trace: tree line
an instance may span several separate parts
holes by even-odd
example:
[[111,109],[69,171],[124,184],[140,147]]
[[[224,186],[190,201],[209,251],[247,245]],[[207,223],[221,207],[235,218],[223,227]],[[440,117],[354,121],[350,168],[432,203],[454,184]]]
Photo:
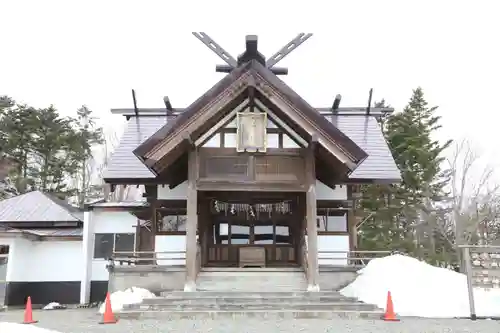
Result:
[[[362,195],[356,206],[359,250],[398,250],[443,265],[457,265],[460,260],[458,246],[462,244],[492,244],[500,237],[500,225],[497,221],[500,213],[498,186],[492,181],[493,169],[481,166],[479,155],[467,141],[454,142],[450,139],[442,143],[435,138],[441,127],[441,119],[436,113],[437,107],[429,106],[421,88],[416,88],[404,109],[384,117],[380,123],[383,133],[402,176],[402,183],[387,185],[381,184],[361,186]],[[0,166],[0,199],[31,190],[40,190],[56,194],[62,198],[76,197],[79,205],[83,205],[86,197],[104,195],[102,187],[99,183],[95,185],[95,174],[105,168],[113,143],[105,140],[103,129],[97,125],[91,110],[85,106],[78,109],[73,116],[63,117],[55,107],[37,108],[18,103],[5,96],[0,98],[0,164],[6,155],[17,162],[9,174],[10,184],[2,183],[2,167]],[[99,170],[95,170],[94,147],[104,147],[104,160],[97,163]],[[389,106],[383,101],[374,104],[378,107]],[[481,175],[473,182],[474,175]]]
[[[384,185],[366,185],[361,187],[362,197],[357,203],[358,225],[358,248],[362,250],[387,250],[400,251],[443,266],[460,266],[460,252],[457,246],[465,244],[490,244],[495,243],[500,231],[498,220],[500,215],[498,189],[493,179],[493,169],[483,165],[479,155],[467,140],[456,142],[449,140],[440,143],[435,137],[441,126],[441,119],[436,113],[437,107],[428,106],[422,88],[416,88],[407,105],[402,111],[391,114],[381,121],[382,130],[397,165],[401,171],[402,182],[398,184]],[[386,106],[384,100],[376,106]]]
[[[65,199],[76,196],[79,204],[83,204],[89,185],[90,177],[88,165],[93,156],[93,149],[104,142],[103,129],[97,125],[90,109],[84,106],[75,111],[73,116],[62,116],[56,108],[52,105],[45,108],[37,108],[24,104],[20,104],[4,95],[0,100],[0,156],[7,156],[17,162],[9,171],[9,185],[14,187],[19,194],[34,190],[39,190],[51,193]],[[0,198],[7,196],[11,193],[0,190]]]

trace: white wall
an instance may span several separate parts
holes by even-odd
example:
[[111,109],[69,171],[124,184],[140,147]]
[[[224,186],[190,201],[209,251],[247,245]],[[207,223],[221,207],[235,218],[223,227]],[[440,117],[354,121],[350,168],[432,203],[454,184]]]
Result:
[[187,196],[187,181],[185,181],[177,186],[173,189],[171,189],[166,185],[159,185],[158,188],[158,199],[182,200],[186,200]]
[[[318,261],[319,265],[329,265],[344,266],[348,264],[347,259],[348,251],[350,250],[349,245],[349,235],[318,235]],[[321,254],[320,251],[343,251],[344,253]]]
[[[156,235],[155,238],[155,252],[180,251],[186,251],[186,235]],[[156,261],[160,265],[185,265],[185,260],[167,260],[173,258],[185,258],[185,254],[158,254],[158,258],[161,259]]]
[[33,241],[22,238],[13,239],[9,250],[8,269],[6,279],[8,281],[28,282],[49,281],[80,281],[82,276],[83,268],[81,259],[82,247],[82,241],[54,241],[50,240],[42,241]]
[[317,180],[316,183],[316,190],[317,200],[347,200],[347,186],[345,185],[336,185],[335,191],[323,183]]
[[[316,194],[318,200],[347,200],[347,185],[337,185],[334,190],[317,180],[316,183]],[[177,186],[173,189],[171,189],[166,185],[158,185],[158,199],[182,200],[186,200],[187,196],[187,180]]]
[[[94,209],[91,213],[91,223],[93,226],[92,234],[101,233],[134,233],[135,235],[137,221],[137,217],[130,213],[125,211],[112,211],[101,209]],[[109,277],[109,273],[106,268],[108,262],[103,259],[93,259],[94,246],[95,242],[95,237],[92,237],[92,243],[90,247],[90,253],[92,264],[91,280],[96,281],[107,281]]]

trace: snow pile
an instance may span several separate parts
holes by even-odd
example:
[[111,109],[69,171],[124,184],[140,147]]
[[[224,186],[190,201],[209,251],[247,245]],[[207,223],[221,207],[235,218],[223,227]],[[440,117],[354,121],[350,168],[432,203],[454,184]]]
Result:
[[66,309],[66,306],[64,306],[57,302],[52,302],[43,307],[43,310],[49,310],[62,309]]
[[[144,299],[149,298],[154,298],[156,297],[153,293],[146,289],[136,287],[132,287],[122,291],[117,291],[111,294],[110,298],[112,309],[114,313],[119,312],[123,310],[125,305],[139,304],[143,302]],[[103,314],[105,310],[105,300],[99,309],[99,313]]]
[[[376,305],[385,310],[387,298],[387,292],[391,291],[395,311],[402,316],[412,316],[438,318],[466,317],[470,316],[468,297],[467,280],[465,275],[447,269],[435,267],[411,257],[400,255],[394,255],[375,259],[358,272],[359,276],[349,285],[340,291],[343,296],[354,297],[364,302]],[[500,316],[500,289],[488,290],[477,288],[473,292],[477,316]]]
[[3,333],[60,333],[57,331],[42,328],[32,325],[28,325],[15,323],[5,322],[0,322],[0,332]]

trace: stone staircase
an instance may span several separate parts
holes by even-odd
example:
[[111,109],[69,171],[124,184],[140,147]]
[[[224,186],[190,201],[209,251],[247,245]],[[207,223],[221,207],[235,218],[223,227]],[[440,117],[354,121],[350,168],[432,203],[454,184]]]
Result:
[[241,292],[250,292],[254,291],[269,292],[284,292],[303,291],[307,289],[307,284],[304,271],[298,268],[204,268],[199,274],[197,280],[197,291],[219,291],[224,292],[228,291]]
[[374,306],[360,302],[354,299],[345,297],[336,291],[306,292],[307,285],[303,271],[296,269],[205,269],[198,275],[196,292],[175,291],[162,293],[161,297],[145,300],[142,304],[129,306],[120,313],[119,317],[132,318],[178,319],[183,318],[225,318],[254,317],[271,319],[296,318],[366,318],[375,319],[381,317],[382,311]]

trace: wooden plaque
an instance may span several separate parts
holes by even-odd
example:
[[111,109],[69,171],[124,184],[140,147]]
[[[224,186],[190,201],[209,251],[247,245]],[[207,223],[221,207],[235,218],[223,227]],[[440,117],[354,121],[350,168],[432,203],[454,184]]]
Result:
[[267,114],[262,112],[244,112],[240,113],[237,113],[237,152],[265,152],[267,144],[266,136],[267,132],[266,130],[267,126]]

